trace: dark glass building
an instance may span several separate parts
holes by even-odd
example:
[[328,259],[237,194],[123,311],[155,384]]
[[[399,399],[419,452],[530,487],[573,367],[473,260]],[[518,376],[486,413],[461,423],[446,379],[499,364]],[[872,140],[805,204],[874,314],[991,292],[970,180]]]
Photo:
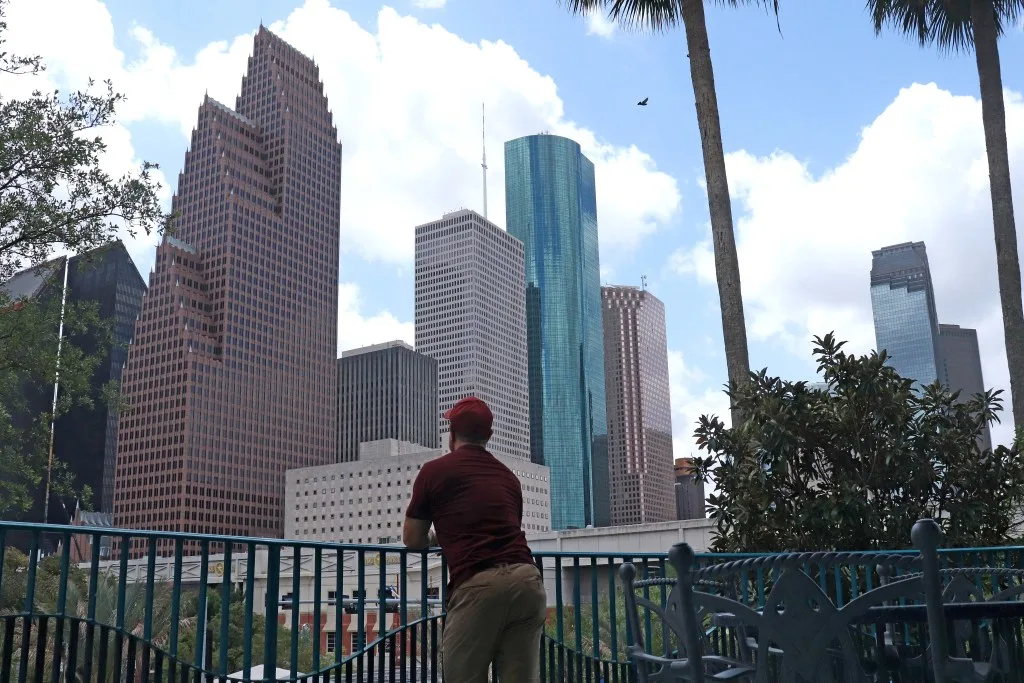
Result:
[[[54,426],[54,457],[67,465],[75,477],[78,490],[88,486],[92,492],[90,504],[96,511],[108,513],[112,510],[116,461],[118,410],[105,399],[104,388],[120,381],[130,341],[147,287],[123,243],[117,241],[69,259],[61,258],[18,274],[3,286],[10,298],[51,297],[59,301],[64,291],[66,266],[66,303],[91,303],[97,306],[100,319],[109,325],[110,338],[92,332],[70,339],[85,355],[99,358],[90,386],[91,406],[76,405],[57,420]],[[75,501],[51,500],[48,522],[70,524],[75,510]],[[51,384],[42,388],[33,388],[35,413],[50,412],[53,388]],[[42,522],[45,490],[40,490],[36,505],[26,520]]]
[[697,480],[693,460],[689,458],[676,458],[674,467],[675,477],[675,498],[676,516],[678,520],[704,519],[706,515],[705,493],[703,483]]
[[941,379],[939,364],[939,331],[934,294],[926,250],[923,241],[888,246],[872,252],[873,259],[870,279],[872,307],[877,349],[887,351],[890,357],[889,363],[903,377],[914,380],[918,385],[926,385]]
[[[940,377],[943,383],[952,391],[960,391],[960,401],[966,401],[974,395],[985,392],[977,330],[968,328],[963,328],[957,325],[939,324]],[[990,429],[986,426],[980,444],[982,448],[991,449],[992,445]]]
[[202,102],[173,201],[176,231],[157,248],[154,269],[124,373],[124,395],[133,410],[120,421],[114,513],[117,527],[280,538],[283,530],[284,474],[287,469],[328,464],[337,456],[337,337],[341,148],[316,64],[264,27],[259,27],[234,109],[207,97]]
[[343,352],[338,361],[338,463],[359,460],[359,443],[390,439],[417,444],[426,448],[439,448],[438,399],[438,364],[436,360],[416,351],[399,340]]
[[525,258],[530,408],[531,459],[551,469],[552,530],[610,524],[608,446],[595,181],[594,166],[574,140],[542,133],[505,142],[507,231],[524,243]]

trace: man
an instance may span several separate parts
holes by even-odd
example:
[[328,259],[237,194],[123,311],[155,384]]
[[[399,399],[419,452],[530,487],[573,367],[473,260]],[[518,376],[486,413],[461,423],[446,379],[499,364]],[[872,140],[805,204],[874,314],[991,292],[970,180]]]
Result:
[[485,683],[490,663],[494,662],[501,683],[535,683],[539,681],[539,642],[546,616],[546,596],[542,576],[535,564],[521,527],[523,509],[522,488],[516,476],[484,448],[492,434],[493,414],[483,401],[473,396],[462,399],[443,416],[450,421],[449,453],[424,465],[415,480],[403,530],[404,545],[415,550],[440,545],[450,570],[446,616],[442,645],[442,664],[445,683]]

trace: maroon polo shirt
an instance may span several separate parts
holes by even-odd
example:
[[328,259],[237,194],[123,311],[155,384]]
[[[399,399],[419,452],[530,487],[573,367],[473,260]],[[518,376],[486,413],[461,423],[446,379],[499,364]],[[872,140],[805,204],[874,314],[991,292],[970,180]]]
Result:
[[482,447],[467,445],[423,465],[415,481],[406,515],[410,518],[432,522],[449,567],[449,593],[476,573],[501,564],[533,563],[533,558],[521,526],[523,503],[521,485],[517,477],[504,465]]

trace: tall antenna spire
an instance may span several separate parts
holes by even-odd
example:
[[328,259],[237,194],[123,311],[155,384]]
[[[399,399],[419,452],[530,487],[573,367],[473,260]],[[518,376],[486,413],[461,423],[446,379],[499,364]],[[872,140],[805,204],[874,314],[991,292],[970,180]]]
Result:
[[484,217],[488,218],[487,183],[486,141],[485,114],[485,104],[482,102],[482,163],[483,201],[483,209]]

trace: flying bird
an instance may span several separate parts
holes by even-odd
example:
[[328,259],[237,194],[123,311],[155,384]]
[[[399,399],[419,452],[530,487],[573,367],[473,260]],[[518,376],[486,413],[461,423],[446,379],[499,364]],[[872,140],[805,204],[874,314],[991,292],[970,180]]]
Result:
[[648,105],[649,97],[645,97],[644,99],[637,103],[639,107],[640,106],[646,106]]

